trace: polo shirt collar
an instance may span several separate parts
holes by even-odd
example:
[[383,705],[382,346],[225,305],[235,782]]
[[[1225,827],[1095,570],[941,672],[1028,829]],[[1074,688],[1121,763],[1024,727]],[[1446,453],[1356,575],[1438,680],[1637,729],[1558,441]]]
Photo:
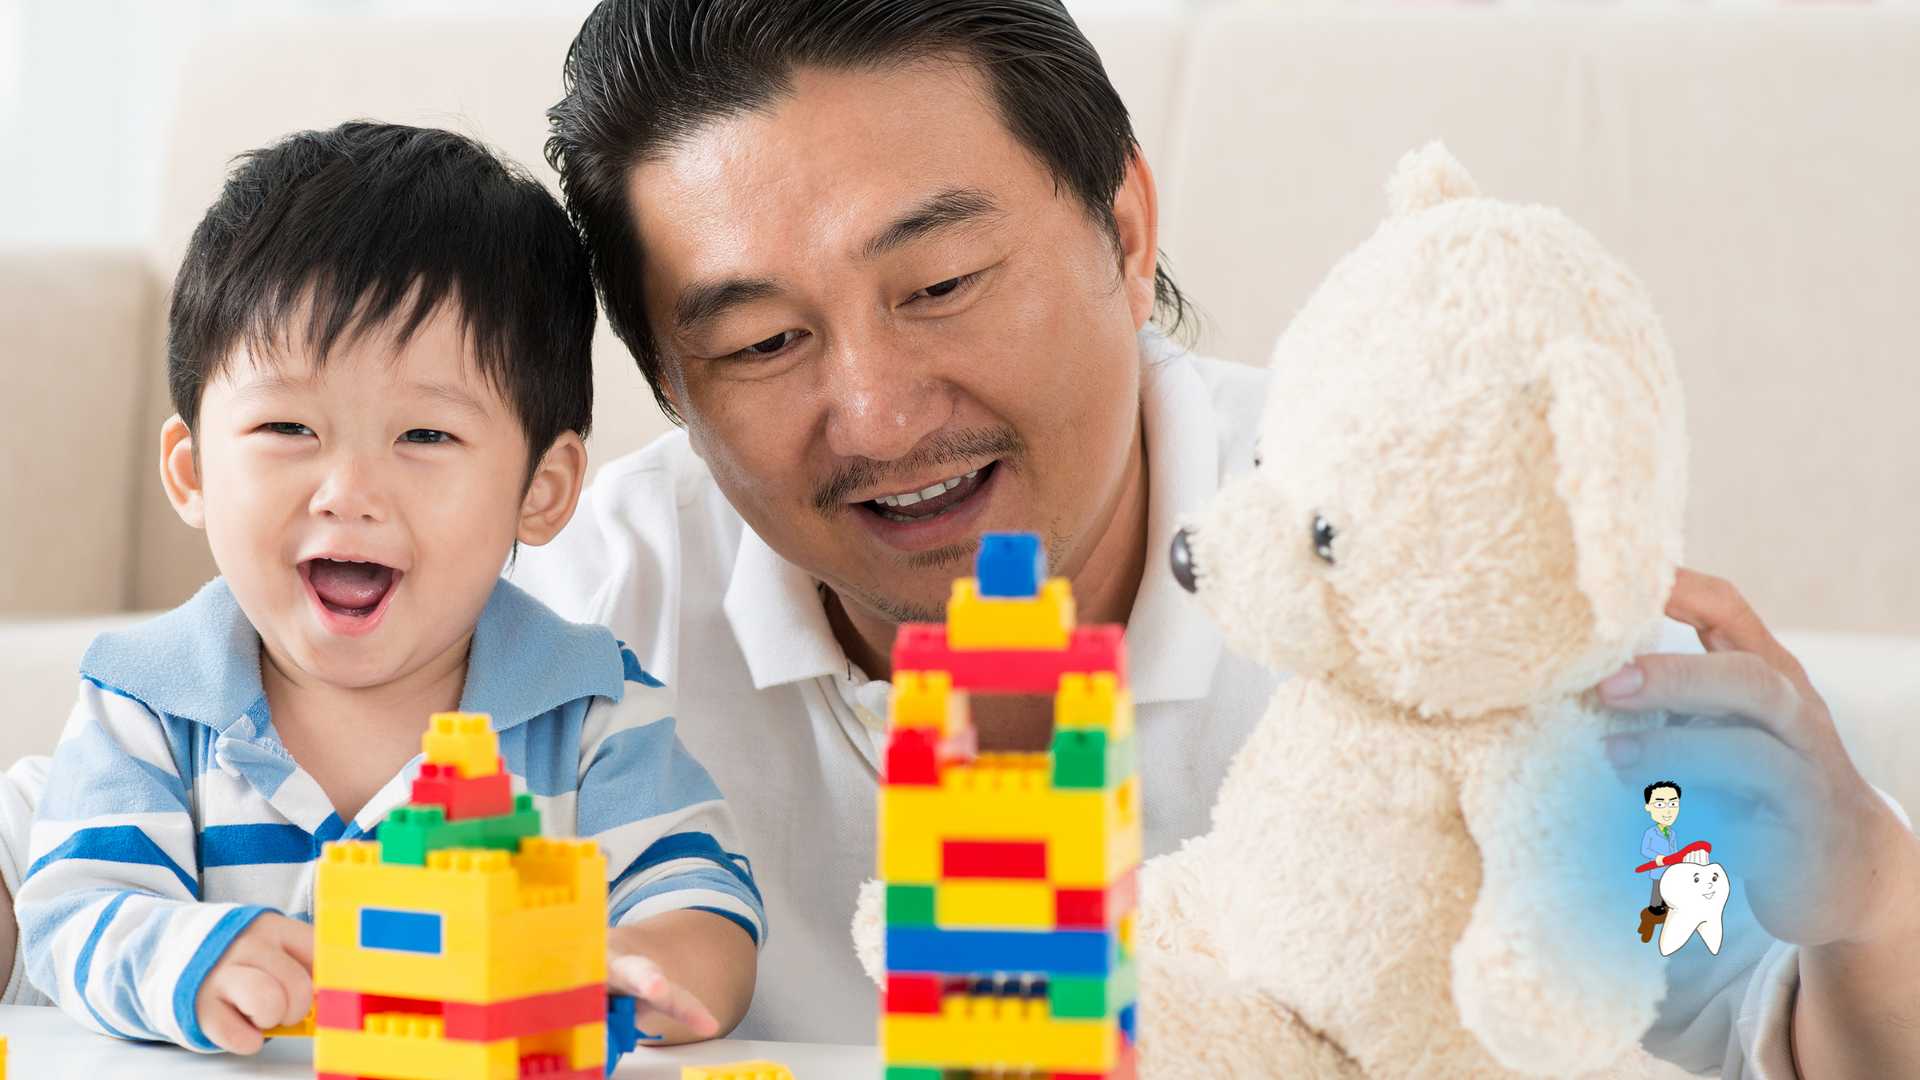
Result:
[[[184,605],[147,622],[96,636],[80,663],[80,675],[139,701],[155,712],[196,721],[225,734],[244,718],[251,722],[251,731],[233,733],[245,739],[265,730],[269,718],[260,675],[260,640],[223,578],[214,578]],[[475,627],[461,704],[462,710],[490,713],[496,730],[508,728],[577,699],[598,694],[619,701],[625,690],[625,667],[618,644],[605,627],[569,623],[519,588],[504,580],[498,581]]]
[[[1223,642],[1218,632],[1181,591],[1166,564],[1171,541],[1183,518],[1211,497],[1220,484],[1220,441],[1210,395],[1187,353],[1150,326],[1138,335],[1143,365],[1142,399],[1149,482],[1148,543],[1145,574],[1129,620],[1128,639],[1132,684],[1136,703],[1203,699],[1208,694]],[[843,673],[848,662],[826,619],[818,582],[779,555],[749,527],[745,527],[723,606],[757,689]]]

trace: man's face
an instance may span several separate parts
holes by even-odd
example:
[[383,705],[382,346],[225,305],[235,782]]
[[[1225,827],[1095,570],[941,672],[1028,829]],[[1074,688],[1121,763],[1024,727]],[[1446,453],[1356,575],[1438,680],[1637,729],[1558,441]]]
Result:
[[1650,801],[1646,805],[1647,810],[1655,822],[1664,826],[1671,826],[1677,818],[1680,799],[1679,794],[1671,788],[1656,788],[1652,793]]
[[1151,181],[1142,174],[1116,201],[1124,235],[1146,235],[1146,257],[1129,274],[1105,228],[1006,131],[973,68],[946,61],[875,73],[796,72],[794,94],[774,108],[716,122],[634,172],[630,191],[645,252],[646,309],[694,446],[742,517],[779,553],[883,620],[938,619],[951,581],[983,530],[1040,530],[1053,572],[1075,575],[1113,517],[1139,416],[1139,364],[1134,334],[1151,312]]

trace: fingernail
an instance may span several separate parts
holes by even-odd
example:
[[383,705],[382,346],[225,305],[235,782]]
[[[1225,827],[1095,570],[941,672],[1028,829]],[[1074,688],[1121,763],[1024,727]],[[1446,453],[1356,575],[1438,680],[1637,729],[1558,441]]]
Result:
[[1610,762],[1616,767],[1632,766],[1640,758],[1641,750],[1639,740],[1631,736],[1612,736],[1606,739],[1606,752]]
[[1637,693],[1645,683],[1644,671],[1634,664],[1628,664],[1621,669],[1598,684],[1598,689],[1604,697],[1616,699],[1629,697]]

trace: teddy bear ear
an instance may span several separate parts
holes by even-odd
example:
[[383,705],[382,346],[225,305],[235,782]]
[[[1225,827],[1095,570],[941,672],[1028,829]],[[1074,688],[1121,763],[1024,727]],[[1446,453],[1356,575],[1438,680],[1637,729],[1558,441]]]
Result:
[[1539,357],[1551,397],[1546,414],[1557,465],[1555,489],[1569,513],[1576,550],[1578,587],[1589,602],[1600,641],[1629,649],[1658,624],[1678,566],[1685,483],[1685,442],[1678,423],[1677,386],[1664,395],[1618,353],[1583,336],[1564,338],[1549,345]]
[[1430,207],[1451,199],[1478,196],[1480,192],[1469,173],[1437,138],[1423,147],[1404,154],[1386,187],[1391,215],[1397,217]]

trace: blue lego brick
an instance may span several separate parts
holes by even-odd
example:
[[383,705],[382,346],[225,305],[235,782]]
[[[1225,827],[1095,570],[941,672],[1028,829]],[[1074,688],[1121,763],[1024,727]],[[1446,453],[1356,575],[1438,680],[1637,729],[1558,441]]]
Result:
[[609,994],[607,998],[606,1029],[608,1040],[604,1074],[611,1077],[621,1056],[634,1051],[640,1041],[658,1041],[664,1037],[648,1035],[638,1030],[635,1023],[636,1001],[631,996]]
[[976,560],[976,574],[980,596],[1031,598],[1038,596],[1041,583],[1045,581],[1047,571],[1039,535],[1033,532],[999,533],[982,533]]
[[1118,1024],[1128,1044],[1136,1042],[1136,1026],[1137,1012],[1135,1003],[1130,1002],[1119,1012]]
[[360,907],[359,912],[359,944],[361,948],[391,950],[434,955],[443,955],[443,917],[437,912],[369,907]]
[[887,931],[886,962],[890,971],[933,973],[1023,973],[1070,976],[1107,976],[1119,965],[1118,934],[1109,930],[995,931],[969,930],[946,930],[914,926],[890,926]]

